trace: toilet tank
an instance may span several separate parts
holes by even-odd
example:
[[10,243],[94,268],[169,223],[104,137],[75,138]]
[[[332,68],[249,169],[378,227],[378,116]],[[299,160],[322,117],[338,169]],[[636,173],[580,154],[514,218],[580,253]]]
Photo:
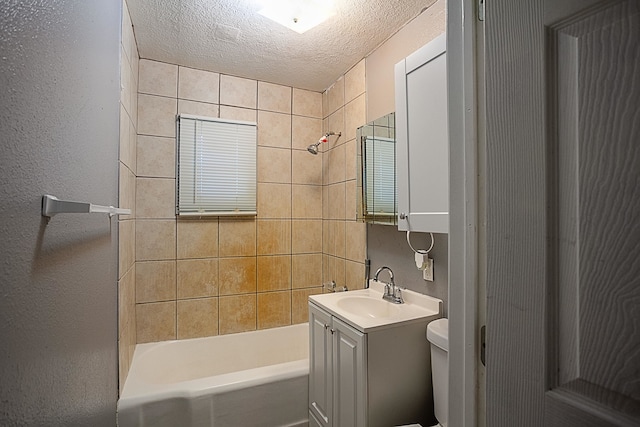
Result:
[[448,319],[444,318],[430,322],[427,327],[427,338],[431,345],[431,357],[434,405],[434,412],[440,426],[447,427],[448,399]]

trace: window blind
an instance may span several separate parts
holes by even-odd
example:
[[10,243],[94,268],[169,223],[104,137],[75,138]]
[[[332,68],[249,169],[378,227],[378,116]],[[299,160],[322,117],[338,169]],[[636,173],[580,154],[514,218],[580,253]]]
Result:
[[365,214],[368,216],[378,215],[387,216],[395,216],[396,205],[395,164],[395,143],[394,139],[379,137],[366,136],[364,146],[366,191],[365,204]]
[[177,210],[177,215],[256,215],[256,123],[185,115],[179,115],[178,121]]

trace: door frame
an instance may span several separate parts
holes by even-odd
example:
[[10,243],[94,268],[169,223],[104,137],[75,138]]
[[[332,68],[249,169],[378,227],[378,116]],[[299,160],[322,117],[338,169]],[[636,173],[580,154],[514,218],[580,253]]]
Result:
[[448,0],[447,5],[447,27],[449,127],[450,220],[449,235],[449,386],[448,400],[449,404],[448,425],[458,427],[484,426],[484,400],[483,369],[480,364],[480,327],[484,321],[483,281],[480,273],[483,269],[478,248],[482,241],[484,221],[480,221],[483,210],[482,196],[484,169],[481,161],[484,138],[484,127],[479,90],[483,87],[478,59],[482,60],[482,51],[477,48],[477,34],[482,28],[477,18],[475,2],[470,0]]

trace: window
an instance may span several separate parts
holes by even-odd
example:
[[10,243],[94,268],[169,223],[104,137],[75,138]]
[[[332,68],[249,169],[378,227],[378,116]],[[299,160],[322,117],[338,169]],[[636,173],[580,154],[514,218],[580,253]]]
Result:
[[178,120],[177,208],[176,213],[183,216],[194,215],[256,215],[256,123],[185,115],[179,115]]
[[362,143],[364,163],[365,165],[363,169],[364,175],[365,189],[364,206],[365,216],[387,216],[394,217],[396,210],[395,160],[395,140],[391,138],[364,136],[364,143]]

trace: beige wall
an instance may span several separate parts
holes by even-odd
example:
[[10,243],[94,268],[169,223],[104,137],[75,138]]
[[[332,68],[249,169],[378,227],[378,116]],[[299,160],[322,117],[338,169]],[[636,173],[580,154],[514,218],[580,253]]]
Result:
[[[323,179],[322,156],[313,156],[305,150],[308,145],[319,138],[322,132],[322,94],[314,92],[148,60],[141,60],[139,74],[138,132],[136,194],[136,318],[138,342],[180,339],[231,333],[282,326],[307,321],[307,296],[322,291],[322,189]],[[258,218],[210,218],[198,220],[175,219],[175,115],[182,113],[258,122]]]
[[118,325],[119,335],[118,339],[119,347],[119,385],[121,391],[128,373],[136,342],[135,293],[135,203],[136,157],[137,101],[138,72],[139,58],[127,4],[123,1],[122,22],[121,59],[120,133],[119,176],[119,201],[120,207],[132,209],[132,215],[124,216],[119,216],[119,265],[118,272],[119,318]]
[[366,58],[367,77],[366,81],[367,99],[367,121],[371,121],[395,111],[394,70],[395,64],[444,32],[446,24],[446,0],[439,0],[400,30],[368,56]]
[[342,132],[341,137],[330,136],[327,146],[323,146],[323,190],[325,203],[323,205],[323,281],[335,280],[338,286],[346,285],[350,289],[364,288],[364,261],[366,257],[366,224],[356,221],[356,192],[357,156],[356,129],[366,123],[365,62],[363,59],[323,93],[324,131]]

